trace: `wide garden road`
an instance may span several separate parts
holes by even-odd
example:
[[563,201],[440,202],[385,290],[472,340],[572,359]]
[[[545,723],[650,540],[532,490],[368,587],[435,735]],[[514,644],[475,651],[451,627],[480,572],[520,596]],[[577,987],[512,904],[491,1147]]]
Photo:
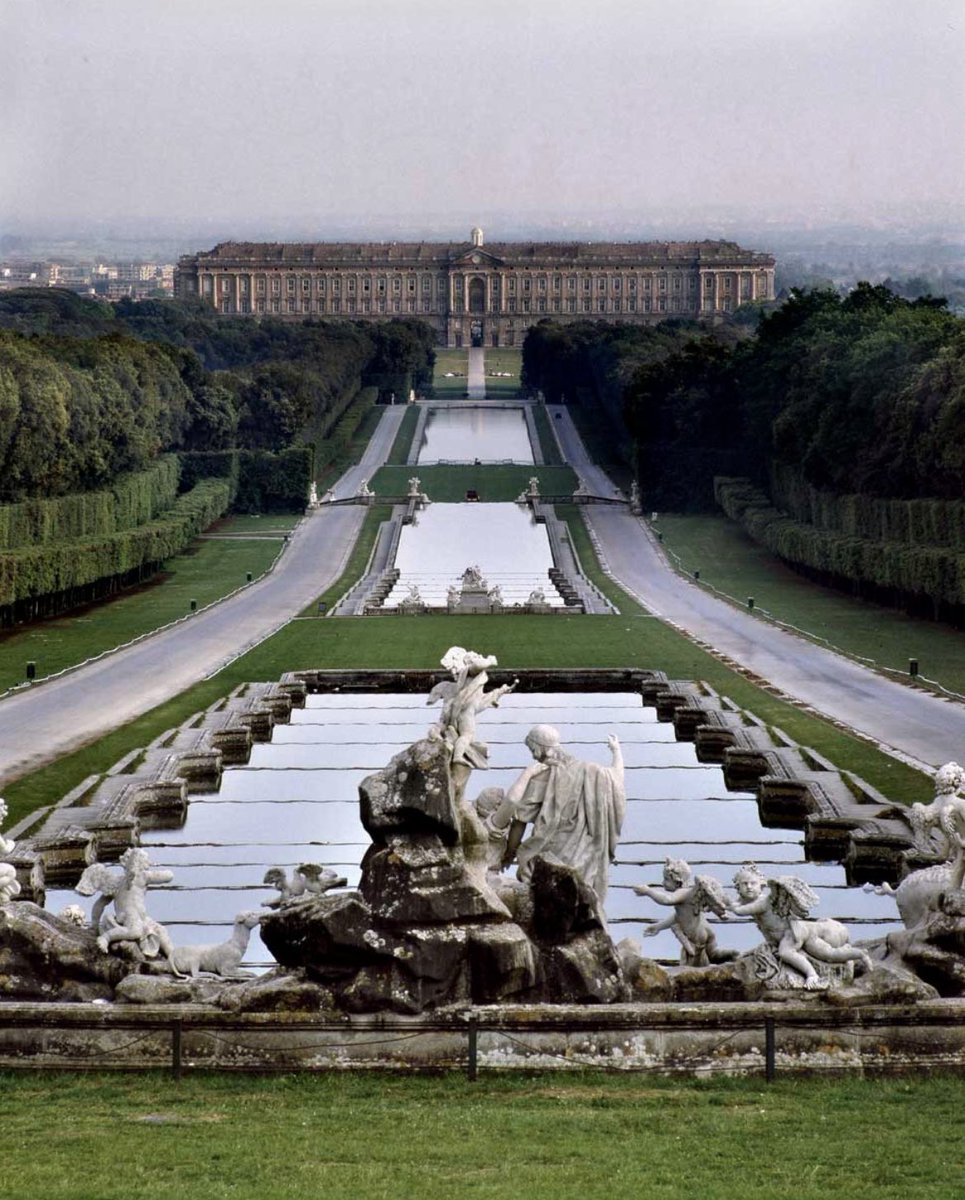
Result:
[[[722,601],[674,572],[644,522],[622,509],[600,505],[584,509],[609,571],[649,610],[774,685],[787,695],[913,761],[935,767],[951,759],[961,760],[965,739],[965,706],[892,680]],[[612,495],[613,483],[589,459],[567,411],[551,405],[552,422],[567,461],[598,495]]]
[[[0,786],[36,767],[101,736],[187,689],[271,634],[308,605],[338,578],[359,534],[366,508],[364,506],[320,507],[300,522],[273,570],[257,582],[181,623],[63,676],[0,700]],[[337,496],[353,495],[361,479],[371,477],[388,454],[406,408],[387,408],[360,464],[344,474],[335,488]]]

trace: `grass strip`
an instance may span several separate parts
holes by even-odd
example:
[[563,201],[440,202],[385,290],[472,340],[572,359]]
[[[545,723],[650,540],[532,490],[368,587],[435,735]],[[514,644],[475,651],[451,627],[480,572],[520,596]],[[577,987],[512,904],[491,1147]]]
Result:
[[859,1078],[783,1079],[766,1086],[758,1079],[665,1079],[645,1073],[576,1072],[498,1075],[486,1072],[472,1085],[456,1073],[439,1077],[334,1071],[320,1076],[188,1075],[178,1083],[159,1075],[10,1073],[2,1076],[0,1114],[8,1144],[17,1150],[16,1167],[0,1183],[0,1196],[25,1200],[169,1200],[238,1196],[285,1200],[313,1195],[412,1198],[450,1194],[488,1200],[628,1200],[652,1194],[676,1198],[764,1200],[950,1200],[960,1194],[961,1167],[953,1147],[965,1086],[957,1077],[864,1080]]
[[390,452],[387,458],[387,463],[397,465],[406,465],[411,450],[412,441],[418,420],[420,411],[419,407],[415,405],[408,405]]
[[[232,517],[218,522],[207,532],[219,534],[249,534],[236,540],[198,540],[166,564],[164,570],[151,581],[107,600],[64,615],[0,634],[0,693],[24,681],[26,662],[35,662],[37,678],[50,675],[106,652],[189,614],[194,599],[200,609],[244,585],[249,571],[256,580],[266,572],[282,549],[282,538],[299,519],[298,514],[260,518]],[[275,536],[249,536],[253,530],[271,530]]]
[[533,413],[537,432],[544,461],[548,465],[562,465],[564,461],[552,428],[552,424],[545,406],[541,403],[533,406]]
[[755,608],[849,654],[905,674],[911,658],[917,659],[921,674],[956,692],[965,693],[965,639],[961,631],[939,623],[913,618],[898,610],[871,604],[807,580],[753,540],[738,524],[721,515],[660,515],[656,527],[663,535],[663,544],[680,571],[691,576],[699,570],[700,581],[745,607],[748,595],[755,598]]
[[577,476],[568,466],[500,465],[421,465],[417,467],[383,466],[375,474],[369,485],[378,495],[399,497],[407,493],[409,476],[417,469],[423,489],[432,501],[452,503],[464,501],[468,490],[475,490],[481,502],[512,502],[527,489],[529,478],[536,474],[539,479],[541,492],[545,495],[571,495],[577,485]]

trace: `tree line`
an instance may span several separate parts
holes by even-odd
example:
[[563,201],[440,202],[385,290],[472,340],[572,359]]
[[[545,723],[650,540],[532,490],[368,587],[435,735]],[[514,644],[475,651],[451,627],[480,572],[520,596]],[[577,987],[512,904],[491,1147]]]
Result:
[[376,388],[384,399],[393,391],[402,398],[410,387],[424,388],[432,377],[434,335],[429,327],[413,319],[366,325],[343,322],[223,319],[201,304],[169,301],[121,302],[111,306],[56,289],[23,289],[0,295],[0,502],[100,489],[125,472],[141,470],[162,452],[176,450],[211,451],[229,449],[278,451],[311,437],[324,438],[364,387]]

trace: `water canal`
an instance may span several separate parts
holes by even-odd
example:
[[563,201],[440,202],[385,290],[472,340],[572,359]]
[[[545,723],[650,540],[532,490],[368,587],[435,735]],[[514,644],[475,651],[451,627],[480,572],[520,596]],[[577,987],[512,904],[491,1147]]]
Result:
[[487,407],[468,405],[431,408],[428,412],[417,461],[420,465],[443,462],[463,462],[532,464],[534,460],[526,421],[521,407]]

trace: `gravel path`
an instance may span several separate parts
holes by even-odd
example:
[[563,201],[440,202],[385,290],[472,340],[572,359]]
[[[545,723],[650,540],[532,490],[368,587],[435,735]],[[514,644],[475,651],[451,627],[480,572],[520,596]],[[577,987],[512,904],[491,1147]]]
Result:
[[[888,678],[720,600],[674,572],[645,523],[622,508],[588,505],[584,511],[607,568],[647,609],[767,681],[792,698],[877,742],[884,748],[916,764],[934,767],[951,759],[960,759],[965,745],[965,706]],[[611,495],[614,487],[608,477],[590,461],[566,410],[551,406],[551,418],[567,460],[595,492]]]

